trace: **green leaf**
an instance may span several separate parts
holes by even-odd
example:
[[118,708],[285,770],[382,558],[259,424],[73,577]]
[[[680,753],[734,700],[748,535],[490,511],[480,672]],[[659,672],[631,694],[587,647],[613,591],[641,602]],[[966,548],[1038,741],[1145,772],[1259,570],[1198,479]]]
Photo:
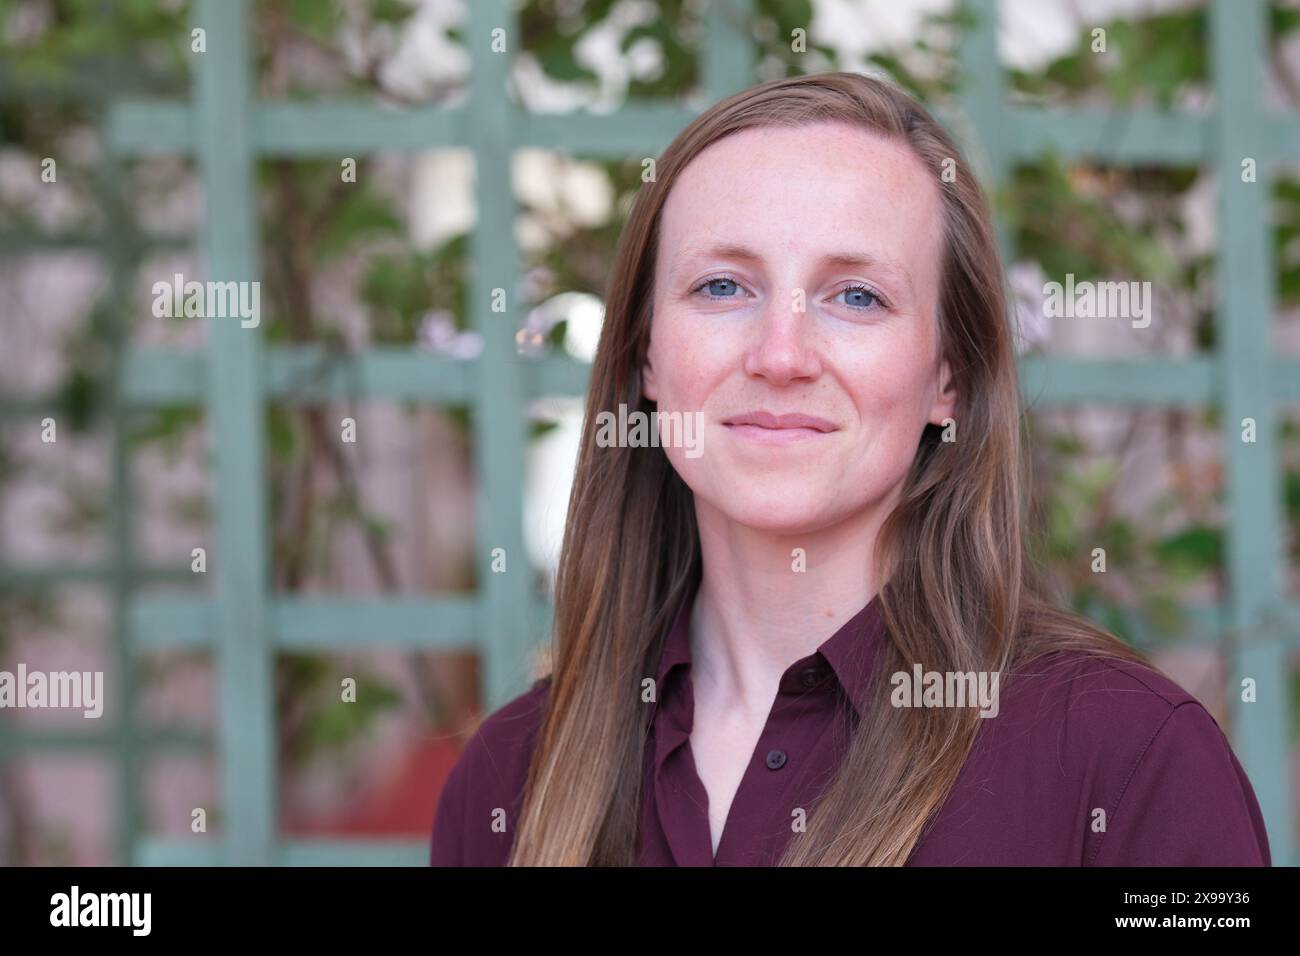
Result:
[[358,187],[341,206],[326,230],[316,243],[315,250],[319,261],[325,262],[344,252],[349,251],[359,240],[385,234],[401,236],[404,228],[401,220],[394,212],[389,201],[385,198],[364,187]]
[[1216,569],[1222,566],[1223,536],[1221,529],[1203,525],[1193,525],[1175,534],[1165,537],[1157,543],[1157,555],[1164,562],[1175,568],[1190,571],[1202,571]]
[[401,695],[392,685],[371,676],[363,675],[357,678],[356,702],[346,702],[341,699],[341,682],[332,686],[324,682],[322,692],[330,695],[313,716],[307,726],[307,747],[312,750],[335,748],[348,744],[369,730],[383,713],[397,708],[401,703]]
[[341,11],[335,0],[291,0],[290,9],[290,19],[295,26],[317,40],[326,43],[334,42],[342,23]]

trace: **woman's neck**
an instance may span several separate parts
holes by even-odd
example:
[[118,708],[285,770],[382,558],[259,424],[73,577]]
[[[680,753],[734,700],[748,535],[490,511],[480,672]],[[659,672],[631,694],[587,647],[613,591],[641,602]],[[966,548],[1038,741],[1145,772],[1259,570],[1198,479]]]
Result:
[[691,614],[692,682],[715,699],[734,700],[740,706],[764,710],[771,703],[771,689],[791,663],[810,654],[872,599],[877,587],[872,551],[885,509],[866,512],[819,532],[784,535],[743,526],[697,500],[697,520],[704,570]]

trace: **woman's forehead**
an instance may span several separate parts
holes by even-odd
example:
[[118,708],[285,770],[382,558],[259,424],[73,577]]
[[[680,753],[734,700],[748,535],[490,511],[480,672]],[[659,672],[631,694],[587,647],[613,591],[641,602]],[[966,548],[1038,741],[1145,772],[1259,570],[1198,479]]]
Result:
[[725,136],[696,154],[679,173],[673,191],[684,183],[731,184],[737,188],[766,186],[774,183],[799,192],[810,187],[835,188],[872,186],[917,188],[927,183],[935,190],[938,172],[930,170],[907,142],[864,127],[837,121],[809,123],[791,127],[769,126],[746,129]]
[[931,257],[937,269],[942,209],[936,177],[906,144],[841,123],[745,130],[714,143],[690,161],[673,184],[662,213],[659,263],[670,275],[699,259],[748,252],[761,259],[800,257],[817,262],[857,256],[874,260],[880,267],[899,269]]

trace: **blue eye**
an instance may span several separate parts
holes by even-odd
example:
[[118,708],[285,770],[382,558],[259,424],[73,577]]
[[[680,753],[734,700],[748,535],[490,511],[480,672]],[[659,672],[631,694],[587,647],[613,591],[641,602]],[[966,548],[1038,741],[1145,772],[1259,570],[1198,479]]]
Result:
[[841,290],[841,294],[846,296],[857,295],[857,300],[846,299],[845,303],[856,308],[860,307],[865,309],[870,307],[867,300],[874,301],[878,307],[884,307],[884,303],[874,291],[868,287],[860,285],[854,285]]
[[[720,285],[734,287],[738,290],[740,288],[738,283],[726,276],[718,276],[706,279],[697,286],[693,291],[698,292],[708,287]],[[728,298],[735,296],[728,294],[714,294],[711,292],[709,298]]]

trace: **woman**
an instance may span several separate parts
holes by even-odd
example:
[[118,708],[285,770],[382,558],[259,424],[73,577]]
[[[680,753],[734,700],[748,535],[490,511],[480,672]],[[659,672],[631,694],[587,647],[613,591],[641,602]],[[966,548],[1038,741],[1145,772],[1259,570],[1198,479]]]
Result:
[[[618,244],[557,581],[553,672],[483,722],[448,779],[435,817],[433,865],[1066,865],[1269,864],[1269,848],[1253,790],[1214,719],[1194,698],[1120,641],[1042,598],[1023,546],[1019,391],[999,261],[985,198],[952,140],[919,104],[887,84],[852,73],[828,73],[767,82],[726,99],[695,119],[666,150],[638,197]],[[680,442],[601,442],[592,422],[621,408],[699,422],[696,453]]]

